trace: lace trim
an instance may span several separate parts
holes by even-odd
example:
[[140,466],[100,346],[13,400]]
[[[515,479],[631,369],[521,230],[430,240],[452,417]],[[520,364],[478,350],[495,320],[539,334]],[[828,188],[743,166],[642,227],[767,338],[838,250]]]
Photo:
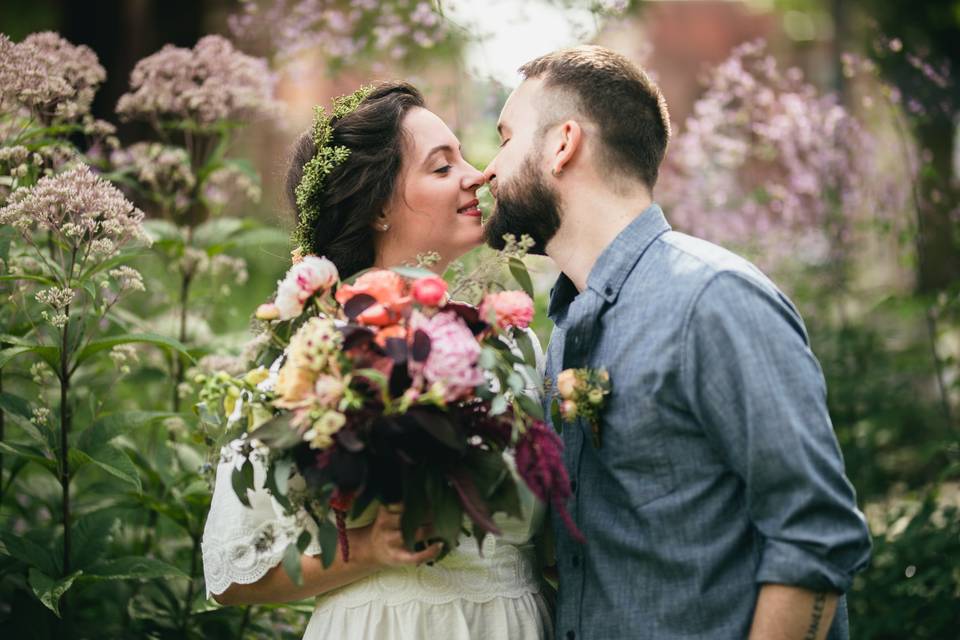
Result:
[[532,546],[517,547],[509,544],[499,544],[491,537],[485,541],[483,558],[479,555],[473,542],[468,540],[441,562],[432,566],[400,567],[387,570],[318,597],[315,614],[335,609],[346,609],[364,606],[372,602],[385,606],[395,606],[413,602],[432,604],[445,604],[460,600],[483,604],[498,598],[518,598],[539,592],[540,586],[535,573]]

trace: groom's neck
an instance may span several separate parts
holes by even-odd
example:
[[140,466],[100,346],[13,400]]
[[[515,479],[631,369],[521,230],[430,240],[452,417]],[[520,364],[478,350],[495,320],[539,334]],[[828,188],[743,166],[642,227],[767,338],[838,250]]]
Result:
[[611,242],[641,213],[652,203],[651,197],[645,189],[625,194],[614,192],[604,187],[572,186],[560,195],[563,203],[561,227],[547,245],[546,252],[580,291],[585,290],[589,275],[599,257]]

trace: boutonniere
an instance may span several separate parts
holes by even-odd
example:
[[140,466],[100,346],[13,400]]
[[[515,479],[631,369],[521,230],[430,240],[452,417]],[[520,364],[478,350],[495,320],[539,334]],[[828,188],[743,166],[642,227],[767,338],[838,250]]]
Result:
[[563,422],[571,422],[577,418],[582,418],[590,425],[593,443],[596,448],[601,447],[601,416],[607,397],[611,390],[610,374],[603,368],[597,369],[582,368],[564,370],[557,376],[556,389],[559,398],[555,397],[552,403],[552,419],[559,432]]

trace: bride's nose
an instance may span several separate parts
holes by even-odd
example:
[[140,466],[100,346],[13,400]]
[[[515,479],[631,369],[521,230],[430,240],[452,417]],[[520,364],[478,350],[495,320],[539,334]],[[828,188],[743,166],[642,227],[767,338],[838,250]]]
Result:
[[471,166],[469,166],[461,181],[461,186],[463,190],[472,191],[477,189],[485,183],[485,178],[483,173]]

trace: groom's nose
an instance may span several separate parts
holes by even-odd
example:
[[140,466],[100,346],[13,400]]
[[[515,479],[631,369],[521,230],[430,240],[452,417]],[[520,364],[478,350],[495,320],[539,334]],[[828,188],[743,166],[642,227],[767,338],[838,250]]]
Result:
[[496,174],[495,163],[492,161],[486,168],[483,173],[484,181],[489,187],[492,194],[496,197],[496,184],[495,180],[497,176]]

